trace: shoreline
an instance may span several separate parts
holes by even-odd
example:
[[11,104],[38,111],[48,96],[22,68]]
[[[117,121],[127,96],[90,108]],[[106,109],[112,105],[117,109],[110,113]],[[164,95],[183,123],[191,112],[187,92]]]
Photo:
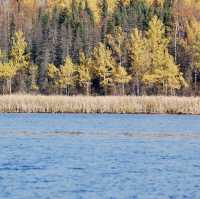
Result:
[[75,113],[92,114],[90,113],[99,114],[156,114],[190,115],[200,115],[200,97],[181,97],[173,96],[169,97],[165,96],[142,96],[138,97],[134,96],[75,96],[55,96],[33,95],[5,95],[0,97],[0,113],[66,113],[71,114]]

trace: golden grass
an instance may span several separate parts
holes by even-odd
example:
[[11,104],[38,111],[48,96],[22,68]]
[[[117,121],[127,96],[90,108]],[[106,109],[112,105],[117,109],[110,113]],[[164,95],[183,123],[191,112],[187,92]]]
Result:
[[39,96],[31,95],[6,95],[0,97],[0,112],[3,113],[53,113],[136,113],[169,114],[200,114],[200,98],[190,97],[175,97],[153,96],[152,97],[146,96],[139,97],[131,96],[114,96],[98,97],[76,96],[45,96],[37,95]]

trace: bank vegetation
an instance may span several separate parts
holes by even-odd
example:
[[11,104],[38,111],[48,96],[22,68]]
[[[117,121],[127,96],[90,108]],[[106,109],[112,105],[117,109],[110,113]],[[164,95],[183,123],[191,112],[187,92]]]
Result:
[[54,95],[137,95],[182,95],[187,96],[200,95],[200,3],[196,0],[184,0],[178,1],[158,0],[40,0],[0,0],[0,94],[25,93],[29,94]]
[[3,113],[109,113],[146,114],[195,114],[200,115],[200,97],[183,97],[149,96],[143,96],[139,97],[133,96],[98,96],[94,97],[84,96],[61,96],[23,95],[5,95],[0,97],[0,112]]

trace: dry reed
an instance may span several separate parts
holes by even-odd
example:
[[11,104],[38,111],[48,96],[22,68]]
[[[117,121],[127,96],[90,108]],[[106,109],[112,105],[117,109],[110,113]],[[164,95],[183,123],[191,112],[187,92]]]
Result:
[[130,114],[133,113],[172,114],[200,114],[200,98],[196,97],[176,97],[154,96],[151,97],[147,96],[138,97],[130,96],[114,96],[98,97],[76,96],[45,96],[37,95],[39,96],[29,95],[6,95],[0,97],[0,112],[3,113],[126,113]]

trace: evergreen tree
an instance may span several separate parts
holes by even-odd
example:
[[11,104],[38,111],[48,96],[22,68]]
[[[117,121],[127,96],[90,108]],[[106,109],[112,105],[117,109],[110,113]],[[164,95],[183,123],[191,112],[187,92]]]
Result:
[[4,94],[6,93],[11,94],[12,92],[12,78],[15,76],[16,72],[15,68],[13,67],[12,63],[8,62],[10,63],[0,63],[0,79],[3,80],[3,89],[2,93]]
[[114,82],[118,85],[120,86],[120,90],[121,90],[120,94],[123,95],[125,95],[125,85],[131,80],[131,76],[129,75],[128,74],[126,70],[123,66],[119,65],[120,66],[115,67],[113,74],[114,72]]
[[148,84],[152,84],[157,87],[157,88],[162,87],[162,93],[164,94],[168,94],[168,90],[178,89],[185,83],[181,73],[178,67],[174,62],[173,57],[169,55],[167,47],[169,42],[169,41],[165,36],[165,31],[164,27],[162,23],[157,17],[153,17],[153,18],[150,23],[149,29],[147,33],[147,38],[149,55],[150,59],[150,65],[149,69],[145,74],[142,79]]
[[29,63],[29,58],[27,54],[26,55],[27,42],[25,40],[24,34],[20,31],[18,32],[16,32],[14,37],[12,39],[12,46],[11,50],[10,57],[13,63],[16,68],[16,70],[21,72],[25,70],[28,67]]
[[37,93],[39,89],[37,82],[38,78],[38,66],[35,64],[31,64],[28,71],[29,75],[28,76],[28,87],[29,91],[33,93]]
[[194,19],[187,24],[187,36],[188,36],[187,40],[185,44],[189,55],[190,55],[190,65],[192,72],[193,74],[194,72],[194,78],[192,78],[192,80],[194,79],[194,88],[195,93],[196,95],[197,91],[198,75],[200,71],[200,35],[200,24]]
[[15,70],[17,73],[18,78],[19,90],[20,92],[24,92],[25,90],[25,74],[27,70],[30,65],[29,61],[30,59],[29,55],[26,54],[27,43],[25,40],[25,38],[23,32],[19,31],[18,32],[17,31],[12,39],[12,45],[10,55],[11,60],[12,64],[15,68]]
[[126,49],[127,45],[127,41],[126,40],[127,36],[125,32],[123,32],[121,27],[116,27],[115,31],[114,31],[113,35],[109,34],[107,37],[108,43],[112,50],[115,56],[116,58],[117,56],[117,61],[118,61],[120,66],[122,66],[124,63],[125,56],[126,54],[125,52],[127,48]]
[[60,93],[58,92],[59,84],[59,80],[60,72],[58,68],[53,64],[49,64],[48,67],[47,75],[48,79],[48,82],[50,93]]
[[101,34],[101,41],[104,42],[105,37],[106,37],[108,25],[108,13],[109,15],[108,10],[108,4],[107,0],[102,0],[101,7],[101,19],[102,17],[101,21],[102,19]]
[[132,32],[131,36],[130,41],[129,53],[131,61],[131,68],[133,80],[137,81],[136,82],[136,94],[139,95],[141,94],[141,85],[143,82],[143,77],[145,73],[149,68],[149,55],[148,50],[146,45],[147,41],[142,35],[142,32],[137,29],[134,29]]
[[71,94],[70,91],[71,91],[70,89],[74,86],[75,86],[76,75],[77,67],[72,61],[70,57],[67,57],[65,60],[64,65],[62,65],[60,69],[59,82],[60,88],[63,89],[65,94],[69,95]]
[[93,56],[93,65],[95,66],[96,70],[96,74],[99,78],[100,80],[100,84],[104,89],[104,94],[107,95],[108,93],[108,87],[112,85],[113,85],[113,71],[116,64],[113,58],[112,57],[112,53],[103,43],[99,43],[97,47],[94,49]]
[[91,58],[89,58],[85,57],[84,53],[82,51],[80,54],[80,64],[78,68],[78,77],[80,86],[81,86],[86,89],[86,94],[89,95],[90,93],[91,82],[92,78],[92,62]]

